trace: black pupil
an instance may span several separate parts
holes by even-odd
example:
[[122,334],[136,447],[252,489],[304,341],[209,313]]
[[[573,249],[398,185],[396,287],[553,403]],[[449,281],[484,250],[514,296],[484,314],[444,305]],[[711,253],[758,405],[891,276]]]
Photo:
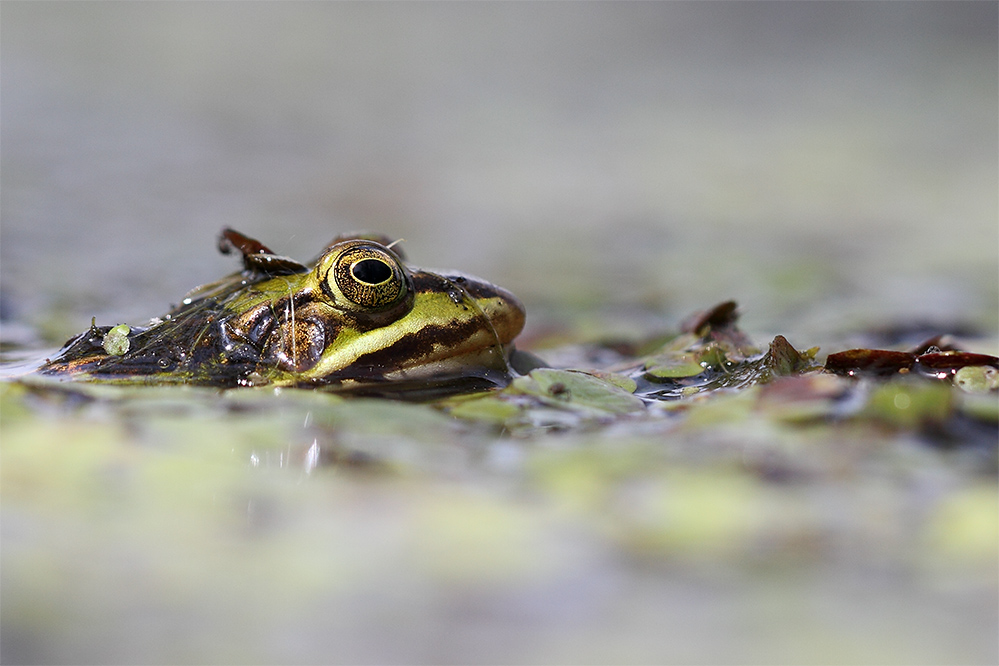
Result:
[[353,265],[351,272],[356,279],[362,282],[373,285],[382,283],[389,279],[392,275],[392,269],[385,262],[374,259],[365,259]]

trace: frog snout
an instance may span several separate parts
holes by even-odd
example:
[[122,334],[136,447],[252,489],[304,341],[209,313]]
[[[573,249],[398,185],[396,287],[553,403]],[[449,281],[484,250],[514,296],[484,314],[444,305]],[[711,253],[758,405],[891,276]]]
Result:
[[489,321],[500,343],[505,345],[513,341],[524,327],[526,315],[525,308],[518,298],[508,291],[484,280],[466,275],[459,274],[447,276],[452,283],[459,285],[469,298],[471,298]]
[[513,341],[522,330],[525,324],[526,312],[521,302],[509,291],[493,286],[491,290],[495,293],[490,297],[479,300],[483,312],[490,321],[501,344],[505,345]]

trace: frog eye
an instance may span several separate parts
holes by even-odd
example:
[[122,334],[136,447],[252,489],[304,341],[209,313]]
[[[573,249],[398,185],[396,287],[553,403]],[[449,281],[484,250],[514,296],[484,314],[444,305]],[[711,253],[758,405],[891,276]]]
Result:
[[372,244],[365,244],[345,250],[337,259],[332,270],[327,275],[327,281],[336,284],[329,284],[330,288],[342,294],[344,298],[356,305],[368,308],[382,308],[395,304],[405,295],[407,282],[400,263],[388,250]]

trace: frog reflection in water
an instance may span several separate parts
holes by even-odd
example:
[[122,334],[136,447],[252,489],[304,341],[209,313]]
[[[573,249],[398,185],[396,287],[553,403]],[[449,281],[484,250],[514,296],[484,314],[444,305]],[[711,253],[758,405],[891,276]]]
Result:
[[39,368],[42,373],[76,380],[139,384],[177,383],[224,387],[265,385],[319,387],[340,391],[394,391],[459,392],[507,384],[512,343],[524,325],[525,309],[511,293],[481,280],[456,273],[439,274],[405,266],[401,254],[384,236],[354,235],[336,238],[310,267],[274,253],[259,242],[226,228],[218,241],[221,252],[240,251],[245,270],[191,292],[179,306],[146,327],[96,326],[70,340],[54,359]]

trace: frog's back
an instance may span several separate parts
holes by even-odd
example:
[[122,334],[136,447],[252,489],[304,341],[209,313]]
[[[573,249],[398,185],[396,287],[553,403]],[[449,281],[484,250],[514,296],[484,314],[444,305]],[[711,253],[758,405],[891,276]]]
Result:
[[224,319],[225,309],[218,298],[210,297],[184,304],[144,327],[92,325],[90,329],[70,339],[55,358],[46,362],[38,371],[43,374],[66,378],[121,383],[188,383],[225,387],[238,385],[239,377],[251,372],[259,359],[227,357],[223,351],[218,322]]

